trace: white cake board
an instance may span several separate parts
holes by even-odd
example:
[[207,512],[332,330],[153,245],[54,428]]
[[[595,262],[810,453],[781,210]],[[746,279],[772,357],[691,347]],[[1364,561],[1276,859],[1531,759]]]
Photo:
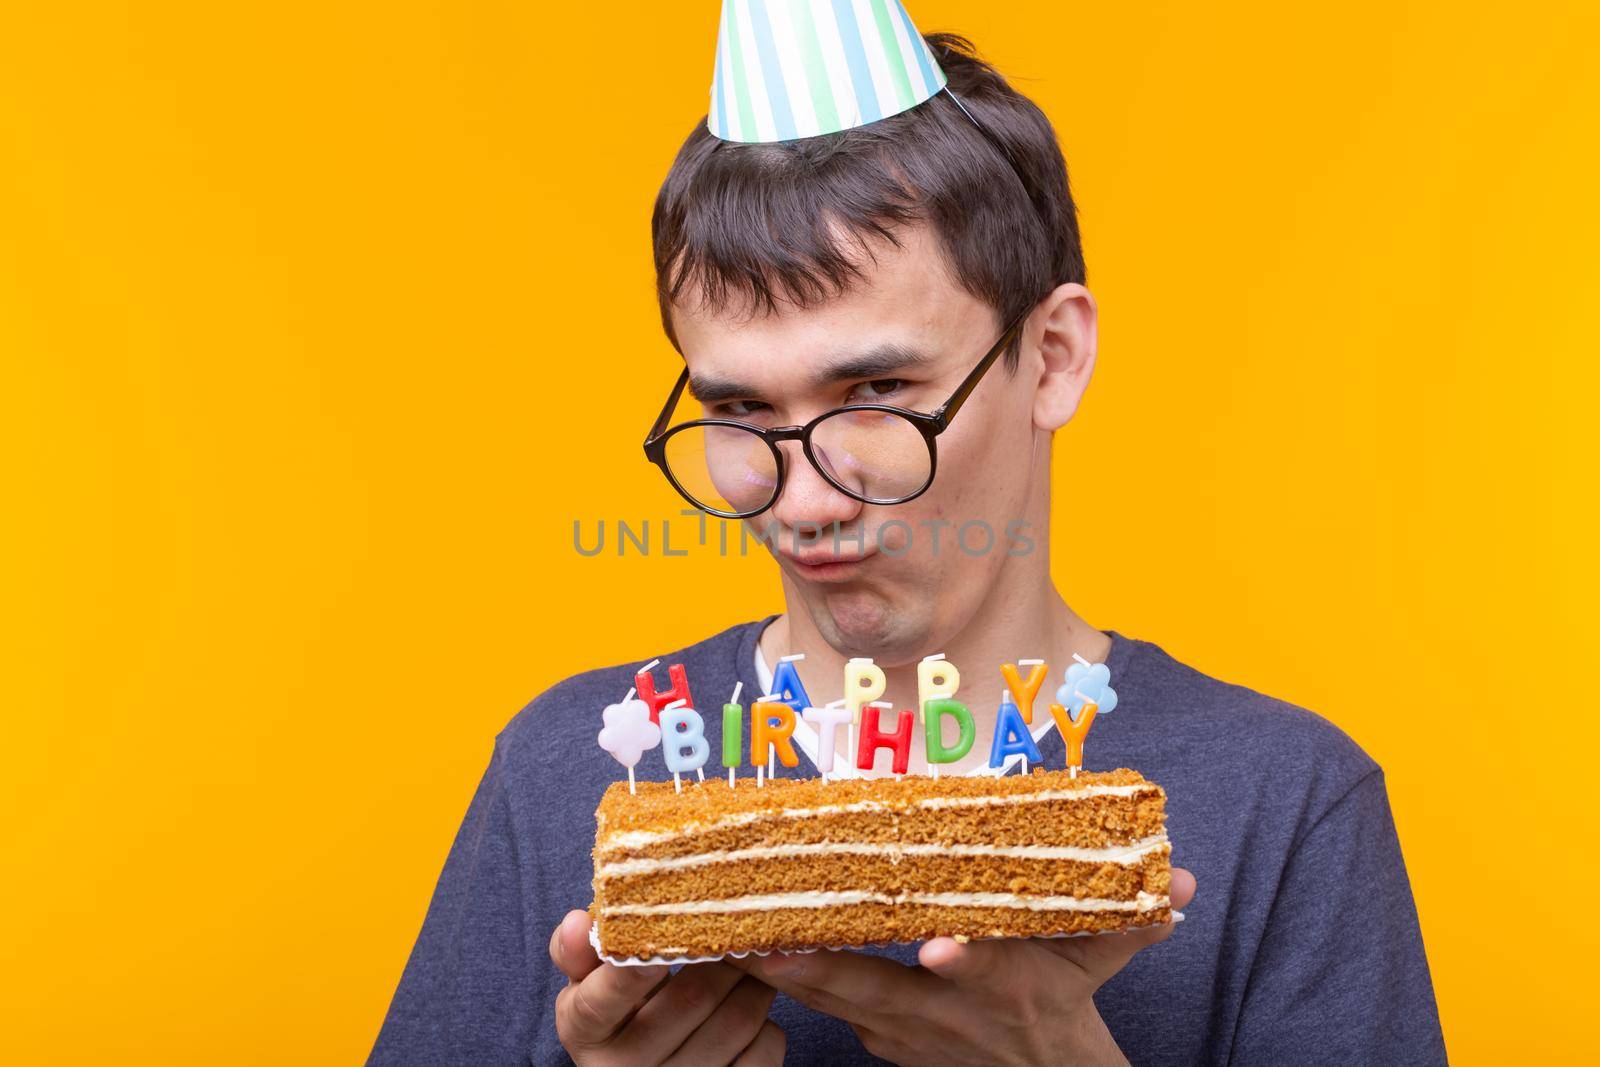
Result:
[[[818,948],[786,950],[756,950],[712,956],[692,957],[665,957],[659,956],[643,959],[631,957],[615,958],[601,952],[597,924],[592,923],[589,933],[589,940],[597,955],[604,962],[618,966],[647,966],[692,964],[712,962],[729,958],[743,958],[751,954],[765,956],[777,951],[787,954],[809,953],[822,950]],[[1036,935],[1042,939],[1054,939],[1076,937],[1103,936],[1130,931],[1084,931],[1084,932],[1047,935]],[[830,951],[852,950],[868,947],[879,947],[893,942],[878,942],[868,946],[852,945],[825,946]],[[1184,920],[1184,914],[1174,909],[1171,913],[1171,926]],[[970,940],[1002,940],[1007,938],[974,938]]]

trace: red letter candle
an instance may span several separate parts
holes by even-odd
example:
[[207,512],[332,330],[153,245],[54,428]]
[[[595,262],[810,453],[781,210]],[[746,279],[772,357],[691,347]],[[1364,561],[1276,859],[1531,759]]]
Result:
[[864,771],[872,771],[875,753],[878,748],[892,748],[892,771],[896,774],[904,774],[908,772],[913,727],[917,717],[909,710],[901,710],[898,714],[897,727],[893,733],[886,734],[880,731],[882,709],[893,706],[884,702],[874,702],[863,708],[857,755],[857,767]]
[[670,665],[668,669],[671,688],[660,691],[656,689],[651,670],[660,661],[653,661],[636,673],[636,686],[639,697],[649,706],[651,722],[659,724],[659,712],[668,705],[680,701],[687,706],[694,707],[684,666],[680,664]]

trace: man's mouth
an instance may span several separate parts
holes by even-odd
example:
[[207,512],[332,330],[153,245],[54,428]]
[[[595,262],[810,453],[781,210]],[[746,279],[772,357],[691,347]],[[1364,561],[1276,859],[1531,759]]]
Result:
[[799,577],[816,582],[843,582],[859,575],[871,553],[853,553],[836,551],[831,549],[802,550],[798,552],[782,551],[781,555],[789,562],[791,570]]

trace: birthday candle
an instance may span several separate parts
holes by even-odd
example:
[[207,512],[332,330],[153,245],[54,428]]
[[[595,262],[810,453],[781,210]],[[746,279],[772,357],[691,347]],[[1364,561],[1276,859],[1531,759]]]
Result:
[[886,685],[886,680],[883,670],[875,664],[871,658],[851,658],[844,667],[845,695],[845,704],[851,715],[847,736],[852,761],[856,760],[855,727],[860,724],[862,707],[879,699],[883,695]]
[[1024,759],[1030,758],[1035,762],[1042,762],[1042,757],[1029,729],[1016,704],[1011,701],[1009,691],[1003,695],[997,718],[988,765],[996,769],[1003,768],[1007,757],[1016,754],[1022,755]]
[[859,723],[862,707],[875,701],[882,697],[886,684],[884,672],[869,658],[853,658],[847,662],[844,669],[845,687],[845,705],[850,712],[853,723]]
[[751,736],[750,759],[759,768],[773,756],[786,767],[797,767],[799,759],[791,740],[796,721],[793,709],[769,696],[765,696],[751,704]]
[[[924,726],[926,759],[932,776],[937,778],[939,765],[956,762],[968,754],[975,741],[975,724],[974,717],[964,704],[953,699],[940,698],[927,701]],[[943,718],[947,715],[955,719],[958,725],[958,738],[954,745],[947,748],[943,745]]]
[[657,691],[651,670],[661,661],[653,660],[637,672],[635,682],[640,698],[649,706],[651,722],[659,723],[659,712],[668,705],[679,700],[690,706],[694,705],[683,663],[669,665],[668,671],[671,688]]
[[836,727],[850,722],[850,713],[841,699],[822,707],[807,707],[802,713],[802,719],[816,727],[818,734],[818,767],[825,785],[829,773],[834,771]]
[[[1008,689],[1019,708],[1025,723],[1031,725],[1035,698],[1048,675],[1048,663],[1039,659],[1022,659],[1015,665],[1009,663],[1002,665],[1001,671]],[[1028,677],[1024,681],[1020,676],[1018,667],[1030,667]]]
[[709,744],[704,735],[704,720],[698,712],[681,701],[676,701],[664,708],[660,714],[660,727],[663,737],[663,756],[668,769],[673,775],[675,788],[681,793],[680,773],[697,770],[703,780],[702,769],[709,756]]
[[925,710],[927,702],[934,699],[954,698],[960,686],[960,673],[953,663],[946,660],[942,651],[926,657],[918,663],[917,671],[918,681],[918,720],[925,722]]
[[1072,718],[1067,709],[1060,704],[1051,702],[1050,711],[1066,743],[1067,752],[1066,761],[1070,777],[1075,778],[1083,763],[1083,743],[1098,712],[1097,705],[1085,702],[1076,719]]
[[787,655],[781,658],[774,673],[771,687],[774,700],[787,704],[799,715],[810,703],[810,699],[800,678],[795,663],[805,658],[804,653]]
[[728,772],[729,787],[734,788],[736,768],[742,761],[742,726],[743,710],[738,701],[742,688],[742,682],[737,682],[729,702],[723,705],[722,736],[722,763]]
[[881,709],[892,709],[893,703],[878,701],[868,705],[872,712],[863,718],[860,734],[860,745],[855,766],[864,771],[872,770],[875,753],[878,748],[890,748],[892,752],[892,770],[895,775],[905,774],[908,768],[912,733],[915,721],[915,714],[908,709],[899,711],[896,729],[891,733],[881,733]]
[[655,747],[661,741],[661,729],[651,720],[649,707],[644,701],[634,699],[634,690],[630,689],[622,702],[607,706],[603,711],[603,726],[597,737],[598,744],[628,769],[630,793],[636,794],[635,767],[645,751]]

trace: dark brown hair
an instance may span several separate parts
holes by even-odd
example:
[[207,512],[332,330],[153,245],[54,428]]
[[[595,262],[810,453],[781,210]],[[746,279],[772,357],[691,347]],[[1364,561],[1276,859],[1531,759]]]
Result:
[[924,37],[963,105],[1009,155],[1009,161],[945,92],[906,112],[853,129],[789,142],[749,144],[720,141],[700,122],[685,140],[659,192],[651,221],[657,286],[665,330],[673,338],[670,307],[687,296],[710,308],[736,306],[771,312],[781,299],[805,308],[841,293],[860,277],[865,241],[878,236],[894,243],[897,226],[930,223],[960,284],[1010,322],[1059,284],[1087,279],[1077,220],[1063,157],[1050,122],[1036,105],[1019,93],[960,36],[939,33]]

